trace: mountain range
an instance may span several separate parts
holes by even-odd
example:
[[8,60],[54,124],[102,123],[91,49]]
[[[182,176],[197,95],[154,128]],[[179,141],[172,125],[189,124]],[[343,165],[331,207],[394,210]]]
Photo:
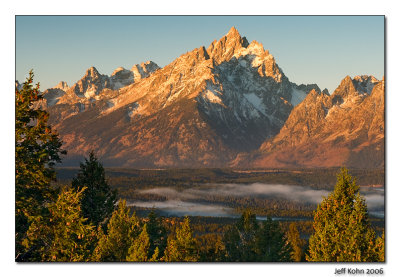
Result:
[[76,165],[90,150],[94,150],[106,166],[150,168],[177,167],[310,167],[346,166],[361,167],[384,167],[384,80],[378,80],[372,76],[345,77],[332,95],[315,84],[295,84],[289,80],[268,50],[256,41],[248,42],[233,26],[227,34],[207,47],[202,46],[180,56],[163,68],[151,61],[135,65],[130,69],[118,68],[109,76],[101,74],[93,67],[89,68],[81,79],[70,87],[64,82],[43,92],[44,99],[40,104],[50,112],[50,122],[60,134],[68,154],[63,161],[64,165]]

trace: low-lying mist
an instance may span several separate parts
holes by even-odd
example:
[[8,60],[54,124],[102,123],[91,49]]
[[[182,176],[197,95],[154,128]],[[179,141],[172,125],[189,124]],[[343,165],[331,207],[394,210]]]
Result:
[[136,201],[132,203],[128,203],[128,205],[140,207],[145,208],[156,208],[164,211],[165,213],[177,216],[183,216],[187,215],[194,216],[200,216],[223,217],[231,217],[235,215],[233,208],[226,207],[219,205],[207,204],[195,203],[177,200],[168,200],[166,201]]
[[[301,186],[274,184],[252,183],[254,184],[204,184],[195,188],[191,188],[180,190],[173,188],[156,188],[141,190],[137,192],[140,194],[151,194],[165,197],[167,201],[137,201],[128,203],[133,206],[149,208],[156,208],[170,214],[174,214],[179,216],[185,215],[220,216],[230,216],[234,215],[233,209],[224,206],[204,203],[209,198],[215,196],[240,197],[267,198],[282,199],[304,203],[314,204],[316,205],[322,201],[323,197],[327,197],[331,191],[325,190],[319,190],[308,187]],[[370,190],[361,189],[361,194],[365,197],[368,208],[368,210],[382,213],[384,205],[384,190]]]

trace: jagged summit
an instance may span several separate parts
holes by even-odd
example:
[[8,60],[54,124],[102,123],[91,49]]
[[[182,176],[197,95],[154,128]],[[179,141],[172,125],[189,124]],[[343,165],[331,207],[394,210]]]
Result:
[[214,40],[207,49],[207,52],[212,59],[218,64],[231,59],[235,52],[242,48],[246,48],[249,44],[245,37],[241,37],[238,31],[235,27],[232,27],[227,34],[217,41],[218,40]]
[[131,69],[132,74],[133,73],[134,82],[136,82],[142,79],[147,77],[152,73],[160,68],[157,64],[152,61],[148,61],[144,62],[140,63],[142,64],[138,64],[134,65]]
[[343,108],[354,103],[358,103],[362,101],[366,96],[371,94],[372,90],[379,81],[373,76],[369,75],[362,75],[360,76],[356,76],[352,79],[350,76],[346,76],[332,94],[332,100],[334,104],[340,104]]
[[100,75],[97,69],[93,66],[88,69],[87,70],[84,77],[88,77],[95,78],[99,76]]
[[66,91],[70,88],[69,87],[65,81],[60,81],[60,83],[55,86],[54,89],[60,89],[64,91]]
[[232,26],[226,35],[227,36],[239,36],[240,38],[240,35],[238,31],[235,26]]
[[353,82],[354,82],[357,89],[359,91],[363,93],[371,94],[373,88],[379,81],[374,76],[370,75],[358,75],[353,78]]
[[[233,26],[231,28],[225,36],[228,42],[229,41],[242,41],[242,38],[238,30]],[[245,45],[244,47],[246,47]]]
[[119,67],[115,69],[111,75],[112,76],[116,75],[117,74],[122,71],[126,71],[128,70],[123,67]]
[[321,92],[327,95],[330,95],[329,92],[330,91],[326,88]]
[[358,75],[353,78],[351,78],[348,74],[341,82],[337,89],[332,93],[335,94],[343,94],[345,91],[345,94],[349,94],[351,92],[365,93],[370,94],[373,88],[379,81],[374,76],[370,75]]

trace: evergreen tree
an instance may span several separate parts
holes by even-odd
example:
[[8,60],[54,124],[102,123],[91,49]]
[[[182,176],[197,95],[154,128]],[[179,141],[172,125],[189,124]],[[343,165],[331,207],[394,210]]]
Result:
[[82,208],[84,216],[88,218],[88,222],[98,226],[111,216],[116,202],[116,190],[112,190],[108,184],[105,177],[105,170],[93,152],[89,152],[89,159],[85,158],[85,162],[80,164],[80,170],[76,178],[73,179],[72,184],[73,187],[78,189],[83,187],[87,187],[82,198]]
[[292,248],[291,259],[296,262],[299,262],[303,260],[303,247],[305,246],[306,242],[302,239],[300,238],[300,234],[294,222],[293,222],[289,225],[289,229],[287,237],[290,244]]
[[292,249],[288,241],[286,240],[284,232],[281,229],[278,222],[272,220],[269,216],[262,224],[258,231],[256,236],[255,251],[256,255],[253,261],[268,262],[286,262],[291,261],[291,255]]
[[149,235],[147,231],[147,225],[146,223],[143,227],[142,231],[139,236],[135,239],[133,245],[129,248],[128,255],[126,259],[128,261],[142,262],[153,261],[157,261],[159,257],[159,251],[157,247],[152,253],[150,250],[150,240]]
[[328,197],[323,199],[322,203],[318,207],[314,214],[314,224],[313,222],[314,234],[310,237],[309,244],[309,253],[307,256],[307,261],[349,262],[365,261],[368,262],[377,261],[378,259],[375,249],[375,233],[371,227],[364,198],[359,194],[359,186],[356,185],[356,181],[349,175],[347,169],[343,168],[337,176],[337,182],[334,190]]
[[284,235],[280,228],[278,223],[269,218],[260,225],[258,223],[256,219],[256,215],[249,210],[243,211],[243,213],[239,221],[234,225],[225,233],[223,238],[225,253],[223,259],[224,261],[235,262],[254,262],[258,261],[262,262],[281,261],[289,261],[291,249]]
[[99,241],[93,255],[93,261],[102,261],[106,262],[119,261],[125,261],[128,254],[129,249],[133,244],[135,239],[138,235],[140,230],[139,220],[134,213],[131,217],[130,214],[130,210],[126,205],[126,201],[124,200],[119,202],[117,209],[113,213],[107,225],[107,234],[99,226],[98,231],[98,239]]
[[171,235],[168,239],[167,243],[167,247],[165,251],[165,261],[172,262],[193,262],[198,261],[198,255],[196,245],[196,240],[194,239],[192,231],[190,225],[189,218],[186,216],[182,224],[176,228],[175,233]]
[[22,242],[30,254],[30,261],[58,261],[69,262],[88,261],[91,255],[93,242],[96,239],[94,226],[85,224],[86,219],[82,217],[80,202],[84,188],[78,192],[73,189],[63,189],[59,195],[56,202],[50,204],[48,208],[49,212],[49,216],[42,216],[40,215],[35,217],[27,232],[27,238]]
[[242,260],[242,256],[241,237],[238,229],[236,225],[236,224],[230,227],[224,234],[222,240],[224,252],[223,250],[221,260],[227,262],[238,262]]
[[197,245],[197,249],[199,249],[199,262],[219,262],[224,261],[224,256],[225,250],[221,235],[218,233],[207,233],[196,237]]
[[147,233],[148,231],[150,245],[149,249],[149,253],[154,253],[157,248],[161,256],[165,255],[164,254],[165,249],[167,245],[167,233],[165,228],[162,223],[161,219],[157,216],[153,209],[151,211],[148,216],[147,229]]
[[256,215],[249,210],[245,210],[242,215],[238,222],[229,229],[224,235],[223,240],[225,247],[225,256],[223,260],[233,262],[244,262],[255,261],[257,256],[256,251],[256,237],[259,227],[256,219]]
[[37,216],[43,216],[49,213],[45,205],[55,200],[56,192],[49,184],[55,179],[54,163],[61,162],[60,155],[67,153],[61,149],[62,143],[59,138],[58,134],[48,125],[49,114],[45,111],[38,108],[38,101],[43,99],[39,91],[39,83],[33,88],[33,72],[30,71],[29,76],[23,86],[19,91],[16,87],[15,102],[15,192],[15,225],[16,261],[23,261],[29,259],[22,245],[22,241],[26,238],[26,233],[32,220]]

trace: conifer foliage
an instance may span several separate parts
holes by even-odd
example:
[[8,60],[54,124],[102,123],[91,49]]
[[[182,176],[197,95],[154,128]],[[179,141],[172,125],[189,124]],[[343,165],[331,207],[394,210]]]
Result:
[[314,234],[310,237],[309,244],[309,253],[307,256],[307,261],[350,262],[367,262],[378,261],[378,255],[375,247],[376,243],[375,234],[370,223],[366,204],[364,199],[359,192],[359,187],[354,179],[348,173],[347,169],[343,168],[337,176],[337,182],[334,191],[326,198],[321,203],[314,214]]
[[198,261],[198,255],[196,245],[196,241],[193,234],[188,217],[186,217],[181,225],[177,227],[175,233],[171,235],[168,239],[167,247],[165,253],[165,261],[170,262],[193,262]]
[[286,238],[284,233],[281,229],[278,222],[274,221],[270,218],[267,218],[261,225],[257,222],[256,217],[250,210],[243,211],[243,213],[239,221],[228,230],[224,235],[223,239],[225,247],[224,261],[235,262],[283,262],[291,260],[290,256],[291,248]]
[[156,249],[159,253],[159,256],[162,257],[166,248],[167,244],[167,232],[162,222],[161,218],[157,216],[153,209],[149,214],[148,216],[147,227],[147,231],[149,236],[149,240],[150,244],[149,251],[150,254],[156,252]]
[[151,257],[149,257],[151,252],[150,251],[150,240],[149,235],[147,231],[147,225],[146,223],[143,227],[142,231],[139,236],[135,239],[133,245],[129,248],[128,252],[127,261],[140,262],[154,261],[158,261],[159,256],[159,252],[158,247],[155,248],[154,253],[152,253]]
[[259,229],[259,226],[256,220],[256,215],[249,210],[243,211],[243,213],[239,221],[228,230],[224,235],[223,241],[225,246],[225,250],[224,261],[231,261],[229,262],[240,261],[245,262],[252,261],[256,256],[256,235]]
[[48,206],[50,216],[36,216],[34,219],[27,232],[27,237],[22,244],[28,249],[32,261],[61,261],[66,262],[89,261],[91,254],[91,248],[95,239],[95,231],[94,226],[85,224],[86,219],[82,218],[80,203],[84,189],[79,191],[69,188],[64,188],[58,196],[57,201]]
[[29,76],[21,89],[16,88],[15,99],[15,196],[16,226],[15,230],[16,248],[16,261],[24,261],[28,258],[21,244],[25,237],[30,224],[36,216],[42,216],[49,213],[45,204],[55,201],[56,191],[51,188],[50,184],[55,178],[55,172],[53,168],[56,162],[61,162],[60,155],[67,153],[61,149],[62,144],[57,133],[48,125],[49,114],[45,111],[37,107],[37,103],[43,98],[40,94],[39,89],[39,84],[33,87],[33,81],[34,73],[30,71]]
[[85,158],[85,162],[80,164],[80,170],[76,178],[73,179],[72,183],[72,187],[79,189],[86,187],[82,200],[82,209],[84,217],[88,219],[89,222],[97,226],[110,217],[114,210],[114,206],[116,202],[116,191],[110,188],[105,177],[105,171],[102,165],[98,160],[93,151],[89,153],[89,159]]
[[268,262],[287,262],[292,261],[291,256],[292,248],[287,239],[284,232],[281,229],[278,222],[272,220],[269,216],[262,224],[256,236],[256,246],[255,251],[257,255],[256,256],[253,261]]
[[303,248],[306,244],[306,240],[301,239],[300,234],[294,222],[292,222],[289,226],[289,230],[287,235],[288,239],[289,242],[292,248],[291,257],[293,261],[298,262],[302,261],[304,258]]
[[140,223],[135,214],[130,215],[131,213],[130,209],[126,205],[126,201],[123,200],[118,203],[118,207],[113,213],[111,218],[108,223],[106,233],[99,226],[98,230],[98,244],[94,252],[93,257],[93,261],[103,261],[107,262],[118,261],[118,262],[125,261],[130,248],[134,243],[135,238],[140,234]]

